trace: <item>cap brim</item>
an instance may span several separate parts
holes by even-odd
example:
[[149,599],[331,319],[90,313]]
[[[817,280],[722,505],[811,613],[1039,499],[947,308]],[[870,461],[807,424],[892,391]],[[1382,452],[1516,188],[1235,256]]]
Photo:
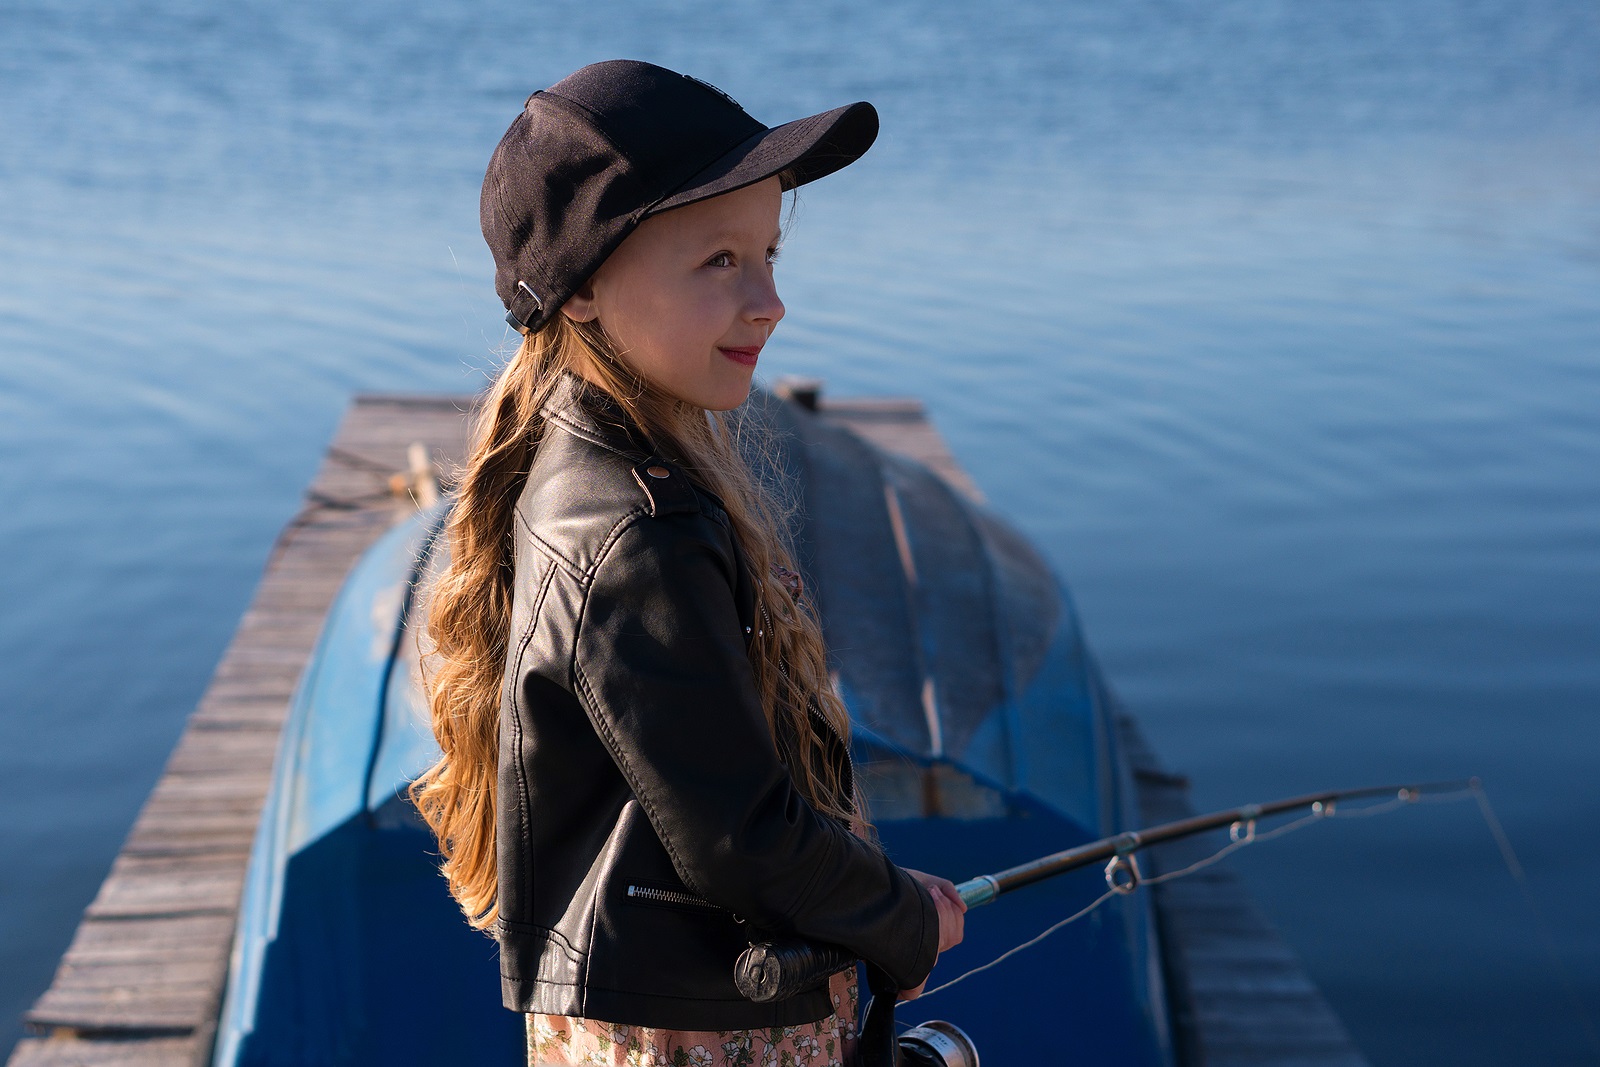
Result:
[[864,154],[876,139],[879,127],[878,114],[870,103],[859,102],[761,131],[732,149],[644,212],[647,216],[739,189],[786,171],[793,172],[798,186],[838,171]]

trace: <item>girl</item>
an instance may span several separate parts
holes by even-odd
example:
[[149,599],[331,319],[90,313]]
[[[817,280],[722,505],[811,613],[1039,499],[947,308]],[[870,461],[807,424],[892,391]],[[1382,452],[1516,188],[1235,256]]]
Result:
[[480,208],[500,295],[524,340],[488,392],[447,533],[451,557],[431,595],[429,632],[437,657],[427,688],[443,759],[414,785],[414,799],[438,837],[445,876],[469,920],[499,941],[504,1005],[527,1015],[530,1063],[845,1064],[855,1048],[854,972],[770,1005],[746,1001],[733,986],[734,961],[749,942],[785,934],[843,946],[866,961],[875,988],[919,994],[938,953],[961,940],[964,906],[949,881],[896,867],[869,841],[849,763],[849,716],[829,683],[822,635],[763,490],[716,417],[745,401],[760,351],[785,310],[772,283],[782,192],[853,162],[876,138],[877,113],[863,102],[769,129],[709,85],[642,62],[589,65],[530,99],[490,159]]

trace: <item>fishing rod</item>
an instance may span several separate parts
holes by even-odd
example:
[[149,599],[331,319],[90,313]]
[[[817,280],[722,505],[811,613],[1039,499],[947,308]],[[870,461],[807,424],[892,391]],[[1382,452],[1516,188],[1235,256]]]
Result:
[[[1235,846],[1253,842],[1258,819],[1309,808],[1314,817],[1331,816],[1338,802],[1388,797],[1399,803],[1414,803],[1424,795],[1479,790],[1478,778],[1458,781],[1326,791],[1199,815],[1136,831],[1130,831],[1050,854],[992,874],[979,875],[955,886],[968,908],[990,903],[1004,894],[1106,860],[1105,876],[1109,891],[1126,894],[1134,891],[1143,879],[1135,857],[1144,849],[1228,826]],[[738,958],[734,978],[739,991],[748,999],[762,1004],[786,998],[856,964],[856,956],[842,947],[794,939],[751,944]]]

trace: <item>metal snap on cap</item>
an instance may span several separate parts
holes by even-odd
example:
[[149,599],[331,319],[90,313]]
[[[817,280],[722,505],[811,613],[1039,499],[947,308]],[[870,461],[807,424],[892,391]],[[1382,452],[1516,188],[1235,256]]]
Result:
[[660,479],[664,479],[670,477],[670,471],[664,467],[657,465],[653,465],[645,469],[646,473],[653,478]]

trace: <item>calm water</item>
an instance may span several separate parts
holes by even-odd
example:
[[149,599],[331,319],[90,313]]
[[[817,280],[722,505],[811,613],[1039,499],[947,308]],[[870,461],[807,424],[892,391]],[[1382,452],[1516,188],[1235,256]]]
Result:
[[865,97],[883,111],[884,138],[861,164],[806,190],[781,269],[790,315],[763,359],[764,374],[816,373],[837,393],[918,394],[995,505],[1037,539],[1070,582],[1109,675],[1206,807],[1338,784],[1481,773],[1519,850],[1560,954],[1558,968],[1471,807],[1443,806],[1311,831],[1238,857],[1237,864],[1376,1064],[1596,1063],[1559,975],[1600,1018],[1600,246],[1600,9],[1590,0],[1192,0],[810,3],[778,17],[708,4],[510,4],[6,0],[0,11],[0,615],[0,770],[12,811],[0,829],[0,1018],[13,1019],[43,987],[246,604],[267,554],[353,390],[473,390],[505,339],[475,216],[483,162],[525,95],[584,62],[624,54],[712,79],[770,122]]

